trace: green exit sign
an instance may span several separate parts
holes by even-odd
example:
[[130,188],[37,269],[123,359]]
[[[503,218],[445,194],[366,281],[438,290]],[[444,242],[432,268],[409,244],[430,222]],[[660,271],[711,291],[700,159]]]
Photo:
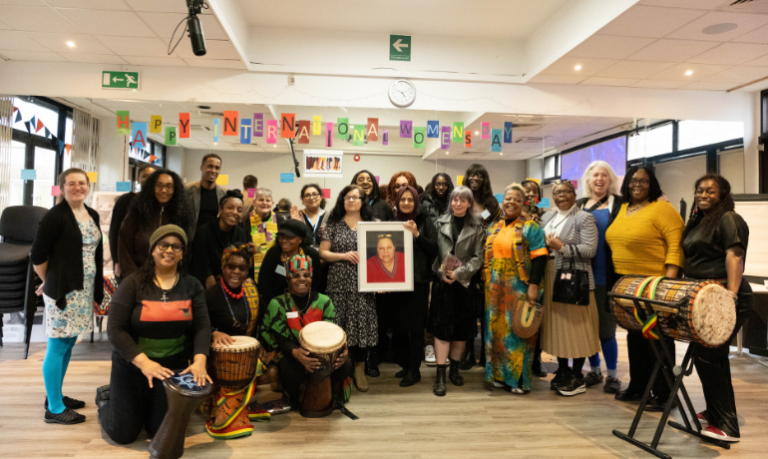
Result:
[[411,61],[411,36],[397,35],[390,35],[390,42],[389,53],[391,61]]
[[107,89],[130,89],[134,90],[139,89],[139,72],[129,72],[107,71],[102,71],[102,88]]

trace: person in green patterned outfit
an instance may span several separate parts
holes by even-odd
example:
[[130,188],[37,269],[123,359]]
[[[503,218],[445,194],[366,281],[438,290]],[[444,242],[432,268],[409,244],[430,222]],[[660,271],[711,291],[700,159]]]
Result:
[[[299,333],[306,324],[318,321],[326,321],[334,323],[336,316],[333,304],[329,297],[311,290],[313,268],[310,256],[298,254],[290,258],[286,264],[286,271],[288,279],[288,292],[274,298],[270,303],[264,318],[261,337],[269,347],[280,349],[282,355],[278,363],[279,377],[293,411],[299,409],[299,395],[300,387],[312,373],[320,368],[320,360],[310,357],[310,352],[301,347],[299,341]],[[348,351],[346,344],[335,363],[331,379],[334,396],[339,401],[343,401],[343,382],[354,373],[351,361],[347,359]]]

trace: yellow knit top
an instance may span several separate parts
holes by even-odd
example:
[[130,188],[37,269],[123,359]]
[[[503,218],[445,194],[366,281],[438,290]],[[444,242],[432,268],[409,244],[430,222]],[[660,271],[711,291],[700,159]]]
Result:
[[684,257],[681,245],[681,239],[684,228],[684,221],[671,204],[661,201],[655,201],[627,218],[627,203],[623,204],[617,216],[606,232],[606,241],[612,252],[612,259],[616,273],[622,275],[665,276],[665,264],[683,267]]

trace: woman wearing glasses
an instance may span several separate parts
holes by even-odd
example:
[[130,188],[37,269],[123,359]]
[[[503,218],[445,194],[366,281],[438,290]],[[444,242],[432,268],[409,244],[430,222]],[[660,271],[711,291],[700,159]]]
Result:
[[238,224],[243,210],[242,193],[238,190],[228,190],[219,203],[219,217],[198,228],[192,246],[190,273],[196,277],[206,289],[216,285],[216,279],[222,272],[222,255],[225,248],[235,244],[250,242],[245,230]]
[[185,203],[186,196],[181,178],[174,172],[167,170],[158,170],[149,176],[121,226],[118,241],[119,258],[121,269],[121,277],[125,278],[140,268],[149,257],[149,240],[154,231],[161,226],[169,224],[174,224],[187,231],[192,223],[191,217],[188,212]]
[[346,331],[350,357],[354,362],[354,377],[356,386],[360,392],[368,391],[369,387],[365,373],[365,360],[370,350],[376,346],[378,338],[376,303],[373,293],[358,293],[358,270],[357,265],[360,261],[357,244],[357,224],[362,221],[372,221],[371,209],[366,200],[368,196],[356,185],[349,185],[342,189],[332,210],[322,236],[320,247],[320,255],[323,260],[330,264],[327,283],[327,294],[333,302],[336,312],[336,323]]
[[179,371],[183,374],[191,374],[198,385],[212,383],[205,369],[211,342],[211,327],[203,288],[193,276],[182,273],[178,269],[188,243],[185,231],[176,225],[164,225],[155,230],[148,241],[149,257],[141,268],[123,281],[113,296],[108,323],[108,335],[113,347],[110,384],[97,389],[96,400],[100,422],[107,435],[118,444],[134,443],[143,427],[151,438],[157,433],[167,411],[167,398],[162,381]]
[[[541,222],[546,238],[546,243],[551,256],[545,273],[541,346],[543,350],[551,355],[557,356],[558,369],[550,387],[562,396],[573,396],[586,392],[586,383],[581,371],[586,359],[600,350],[598,313],[594,293],[595,284],[590,260],[596,255],[598,241],[598,234],[594,216],[589,213],[581,211],[575,203],[576,197],[575,187],[570,181],[565,180],[556,184],[553,190],[554,201],[556,208],[542,216]],[[556,302],[553,297],[556,270],[569,267],[589,274],[589,304],[585,306]],[[573,367],[569,367],[568,360],[573,358]]]
[[234,342],[231,336],[242,335],[256,337],[256,325],[259,314],[259,293],[253,281],[247,278],[252,264],[253,248],[251,244],[244,243],[230,246],[224,250],[220,263],[222,274],[215,284],[205,291],[205,297],[212,328],[212,335],[213,343],[217,345],[227,345]]
[[[326,203],[322,190],[318,184],[307,184],[302,187],[301,194],[301,198],[305,208],[300,212],[300,216],[306,225],[308,234],[312,236],[312,240],[311,245],[317,249],[321,241],[320,234],[320,228],[327,215],[325,211]],[[316,265],[315,269],[319,268]]]
[[[680,243],[684,227],[682,217],[669,203],[661,200],[662,191],[652,169],[646,166],[632,167],[626,175],[621,188],[624,203],[614,221],[606,231],[606,241],[611,249],[614,268],[617,276],[628,275],[677,277],[684,258]],[[630,369],[630,382],[628,388],[616,394],[615,399],[622,401],[636,401],[640,399],[649,381],[656,360],[649,344],[640,331],[628,331],[627,344]],[[654,382],[653,397],[645,408],[650,411],[661,411],[670,393],[670,389],[660,374]],[[674,340],[668,338],[668,344],[674,357]]]

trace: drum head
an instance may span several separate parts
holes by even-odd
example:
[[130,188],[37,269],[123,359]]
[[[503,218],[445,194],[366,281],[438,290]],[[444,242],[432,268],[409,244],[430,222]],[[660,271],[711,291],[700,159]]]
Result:
[[710,346],[718,346],[726,342],[733,332],[736,324],[736,314],[734,301],[729,291],[718,283],[712,283],[703,286],[696,294],[691,315],[693,327],[700,339]]
[[255,349],[259,348],[260,344],[257,339],[249,336],[236,335],[231,337],[236,341],[232,344],[228,345],[212,345],[213,350],[232,350],[243,351]]
[[165,387],[185,396],[194,397],[203,397],[207,396],[212,392],[213,386],[209,384],[202,386],[196,384],[193,376],[191,373],[180,375],[181,371],[176,371],[173,376],[163,381],[165,386]]
[[303,327],[299,334],[299,340],[301,345],[310,352],[319,353],[331,352],[336,350],[343,346],[346,341],[346,336],[344,332],[338,325],[324,321],[317,321],[309,324]]

